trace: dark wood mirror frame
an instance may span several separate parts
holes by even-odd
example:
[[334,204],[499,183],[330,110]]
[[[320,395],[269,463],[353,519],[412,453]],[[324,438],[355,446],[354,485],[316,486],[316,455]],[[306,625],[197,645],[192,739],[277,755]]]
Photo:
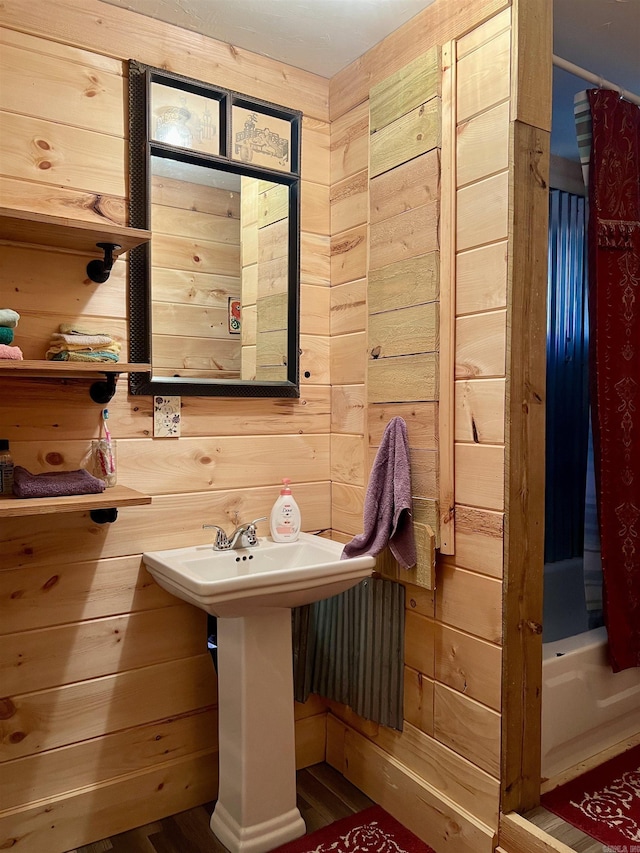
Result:
[[[287,270],[288,290],[287,302],[286,381],[228,379],[175,376],[154,376],[153,372],[129,374],[130,393],[140,395],[283,397],[299,397],[299,313],[300,199],[301,113],[228,90],[178,75],[131,60],[129,64],[130,196],[130,226],[151,230],[151,156],[280,184],[289,189]],[[187,147],[180,147],[151,138],[151,88],[154,83],[207,99],[219,109],[219,154],[206,153]],[[238,156],[239,145],[232,149],[232,111],[235,107],[286,122],[290,129],[288,152],[289,168],[285,171],[241,160]],[[133,249],[129,255],[130,358],[132,362],[153,363],[152,340],[151,271],[151,246],[147,244]]]

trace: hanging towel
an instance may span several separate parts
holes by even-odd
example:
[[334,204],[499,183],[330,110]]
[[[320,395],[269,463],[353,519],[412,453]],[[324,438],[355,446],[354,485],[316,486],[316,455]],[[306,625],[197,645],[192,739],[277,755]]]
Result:
[[13,494],[20,498],[54,497],[85,494],[95,494],[104,491],[106,484],[83,469],[72,471],[46,472],[39,474],[33,474],[21,466],[15,466],[14,471]]
[[345,546],[341,558],[346,558],[365,554],[378,555],[388,543],[396,560],[405,568],[412,568],[417,563],[416,548],[411,513],[411,491],[408,441],[405,420],[396,416],[387,425],[372,468],[365,498],[364,513],[364,531]]
[[19,346],[10,346],[9,345],[0,343],[0,359],[23,360],[23,354]]
[[8,345],[12,344],[14,337],[13,327],[3,326],[0,325],[0,343],[3,344]]
[[20,320],[20,316],[15,310],[4,308],[6,309],[0,309],[0,326],[3,326],[11,328],[15,328],[18,324],[19,318]]

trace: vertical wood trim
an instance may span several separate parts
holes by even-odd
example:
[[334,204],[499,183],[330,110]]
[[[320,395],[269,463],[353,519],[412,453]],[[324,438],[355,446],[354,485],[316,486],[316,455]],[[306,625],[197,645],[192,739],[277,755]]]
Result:
[[546,131],[551,131],[552,87],[552,0],[513,0],[513,15],[511,61],[511,121],[519,121]]
[[542,578],[544,558],[544,524],[546,316],[548,217],[549,133],[515,121],[511,126],[510,154],[508,291],[507,310],[507,360],[505,442],[504,600],[503,607],[504,631],[502,729],[502,810],[506,812],[530,809],[539,802],[540,772],[542,652]]
[[440,308],[439,409],[438,413],[440,470],[439,486],[440,528],[440,549],[443,554],[451,555],[455,553],[454,489],[455,345],[456,210],[456,109],[455,96],[456,88],[455,43],[451,41],[442,47],[442,141],[441,164],[440,263]]

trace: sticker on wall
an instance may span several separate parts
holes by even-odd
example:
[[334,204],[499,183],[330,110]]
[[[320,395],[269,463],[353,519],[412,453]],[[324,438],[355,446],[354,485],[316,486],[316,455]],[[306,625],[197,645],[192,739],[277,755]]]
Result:
[[229,334],[240,334],[241,330],[241,301],[232,297],[228,297],[228,330]]
[[154,437],[180,437],[181,417],[180,411],[181,405],[181,400],[180,396],[154,396]]

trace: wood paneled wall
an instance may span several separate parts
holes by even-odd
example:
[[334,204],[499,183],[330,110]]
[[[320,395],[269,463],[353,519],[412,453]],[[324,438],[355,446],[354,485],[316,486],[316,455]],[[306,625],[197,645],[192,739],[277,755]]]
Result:
[[[333,705],[327,754],[339,769],[438,850],[492,851],[498,822],[500,760],[502,515],[501,488],[504,469],[501,435],[487,442],[482,412],[487,408],[483,377],[500,382],[490,399],[502,398],[502,407],[491,415],[503,425],[507,182],[496,189],[494,206],[483,214],[484,234],[472,234],[476,222],[468,188],[496,171],[494,163],[484,165],[480,135],[465,150],[442,151],[441,50],[438,45],[374,86],[367,103],[334,120],[332,132],[332,207],[340,205],[340,223],[348,223],[350,230],[332,235],[333,257],[341,275],[348,267],[344,258],[360,250],[363,263],[357,267],[360,300],[366,301],[367,333],[359,333],[360,359],[368,365],[365,388],[355,400],[368,406],[363,439],[369,449],[363,466],[366,474],[387,421],[398,414],[408,423],[415,518],[427,513],[437,530],[438,469],[438,318],[440,234],[453,227],[455,250],[473,251],[478,245],[502,243],[502,363],[495,353],[494,311],[482,302],[473,316],[464,303],[456,308],[456,400],[463,381],[472,376],[481,406],[473,408],[476,427],[456,434],[456,531],[459,519],[462,557],[440,558],[435,593],[408,584],[405,645],[405,729],[401,734],[362,722],[340,707]],[[456,89],[448,106],[457,125],[495,105],[476,78],[506,80],[506,92],[494,95],[499,102],[509,96],[509,9],[457,43]],[[352,170],[368,166],[369,188],[368,221],[365,204],[352,205],[353,219],[347,220],[340,168],[353,140],[346,129],[358,126],[363,135],[368,117],[370,136]],[[361,530],[358,504],[363,501],[367,477],[333,487],[333,527],[345,535]],[[455,202],[447,208],[457,215],[457,223],[440,220],[440,161],[446,158],[463,170],[464,183],[453,174]],[[343,367],[345,330],[332,338],[332,379]],[[499,168],[507,176],[508,111],[498,134],[505,157]],[[493,62],[495,32],[508,34],[498,62]],[[473,37],[477,51],[476,63],[464,63],[465,47]],[[471,266],[476,280],[483,281],[488,272],[476,259]],[[368,237],[368,262],[355,238],[355,233]],[[451,783],[452,777],[476,793],[471,798]],[[353,286],[332,276],[332,291]],[[485,528],[490,527],[494,544],[487,555]],[[460,329],[468,315],[473,323],[465,335]],[[477,160],[474,174],[466,163],[470,156]],[[358,447],[359,435],[350,436],[351,447]],[[473,102],[471,91],[489,102]],[[375,781],[392,775],[393,785]],[[458,283],[446,282],[458,297]],[[388,554],[381,564],[389,572]],[[417,800],[430,806],[417,810]],[[489,447],[491,459],[481,455]],[[455,437],[440,436],[441,443]]]
[[367,388],[369,432],[368,462],[370,468],[381,441],[381,433],[392,415],[405,416],[408,427],[417,565],[400,573],[389,551],[379,560],[379,567],[388,575],[434,589],[435,549],[438,539],[439,452],[435,429],[425,444],[426,434],[414,435],[414,425],[438,420],[439,379],[438,375],[440,262],[439,241],[441,116],[441,79],[440,50],[434,48],[376,86],[370,92],[369,268],[367,350]]
[[[360,720],[341,706],[332,705],[328,731],[328,760],[438,851],[492,851],[497,839],[499,809],[504,792],[502,711],[518,705],[517,686],[503,683],[503,617],[517,631],[518,592],[512,583],[508,600],[503,587],[505,536],[505,482],[516,515],[517,497],[505,459],[507,385],[517,401],[527,393],[507,343],[516,326],[523,335],[529,319],[518,306],[523,283],[508,264],[513,245],[526,239],[512,216],[513,180],[521,181],[522,197],[532,198],[521,152],[513,149],[515,104],[532,109],[519,64],[513,59],[512,10],[508,4],[466,3],[456,19],[447,17],[450,4],[435,4],[332,80],[332,261],[336,266],[331,292],[357,294],[367,328],[332,325],[332,393],[353,449],[359,448],[361,408],[366,408],[364,443],[374,449],[389,418],[403,415],[409,427],[416,519],[428,498],[437,498],[438,456],[451,444],[455,527],[447,532],[447,554],[438,556],[435,594],[408,583],[405,646],[405,730],[399,734]],[[427,48],[442,48],[442,147],[430,155],[418,147],[433,127],[425,73],[416,72],[420,57]],[[359,532],[371,452],[364,458],[364,483],[350,479],[333,486],[333,526],[346,536]],[[421,368],[419,353],[433,351],[433,329],[452,329],[451,417],[441,418],[437,405],[447,373]],[[513,14],[539,49],[538,62],[544,62],[545,36],[531,16],[524,20]],[[364,199],[346,193],[344,163],[361,189],[369,178],[369,217]],[[371,365],[363,387],[352,359],[357,334],[360,363]],[[533,528],[542,505],[537,487],[529,503]],[[425,87],[423,100],[405,103],[415,81]],[[527,354],[538,367],[545,361],[536,338]],[[402,96],[385,98],[386,84],[400,79]],[[522,568],[533,586],[542,567],[533,562]],[[389,104],[403,108],[396,124],[385,125]],[[395,135],[395,144],[379,152],[380,132]],[[427,275],[415,259],[431,257],[440,258]],[[379,381],[385,362],[399,366],[386,382]],[[549,144],[538,138],[541,174]],[[533,690],[539,675],[527,670],[527,690]],[[441,197],[432,214],[426,189]],[[432,316],[439,290],[444,317]],[[527,773],[535,767],[535,744],[527,762]],[[526,462],[542,467],[542,458],[534,453]],[[539,266],[534,273],[537,287],[545,278]],[[364,266],[363,239],[369,243],[368,264]],[[448,506],[439,507],[440,521],[448,515]],[[340,380],[347,369],[354,385]],[[340,475],[337,461],[332,460],[334,479]],[[365,134],[368,116],[370,133],[368,153]],[[398,151],[414,144],[406,158]],[[331,302],[343,306],[344,296]]]
[[[104,3],[82,0],[47,4],[10,0],[0,11],[0,123],[2,127],[1,205],[91,221],[125,222],[128,184],[127,146],[126,59],[132,58],[302,110],[302,388],[300,400],[182,398],[182,438],[154,440],[152,398],[128,396],[125,378],[109,405],[111,430],[118,443],[118,481],[154,496],[147,513],[122,508],[114,525],[98,525],[82,512],[2,521],[3,546],[0,561],[0,847],[28,853],[58,853],[211,799],[217,788],[216,677],[207,648],[205,614],[164,593],[141,566],[143,550],[211,541],[203,522],[232,527],[234,521],[268,515],[283,476],[293,477],[306,531],[330,528],[329,243],[329,158],[328,81]],[[3,303],[22,314],[15,339],[27,358],[43,358],[51,334],[62,321],[109,329],[123,342],[122,360],[127,360],[127,261],[119,259],[108,282],[98,286],[86,279],[86,254],[4,244],[0,249]],[[9,439],[15,461],[34,471],[73,469],[85,463],[90,440],[99,434],[100,409],[81,380],[2,380],[0,435]],[[324,759],[326,718],[325,706],[315,699],[296,709],[299,765]],[[154,241],[154,260],[164,268],[174,264],[177,249]]]
[[[301,400],[182,398],[182,438],[153,440],[152,400],[129,396],[123,380],[109,406],[112,431],[118,440],[119,482],[154,495],[152,505],[121,510],[116,524],[98,526],[84,513],[4,521],[0,578],[0,702],[0,844],[24,853],[59,852],[210,799],[216,790],[215,674],[205,648],[205,617],[159,590],[140,564],[142,551],[208,541],[200,525],[268,514],[281,477],[293,471],[305,530],[329,529],[342,541],[359,532],[371,452],[393,414],[407,420],[416,475],[423,486],[415,507],[436,525],[437,452],[450,443],[456,512],[449,556],[438,559],[435,592],[407,583],[404,733],[381,728],[332,703],[329,718],[319,699],[297,708],[298,761],[312,763],[326,758],[439,852],[488,853],[494,849],[501,801],[516,808],[521,789],[535,787],[535,755],[522,746],[522,731],[535,731],[536,640],[520,630],[537,624],[535,595],[519,606],[520,591],[536,590],[536,539],[528,537],[539,507],[539,481],[530,493],[526,479],[540,452],[533,428],[540,411],[538,340],[527,324],[544,270],[516,217],[538,226],[539,202],[526,213],[534,181],[542,193],[545,172],[544,91],[536,101],[532,63],[549,59],[539,47],[537,14],[550,4],[504,0],[438,0],[330,81],[95,0],[58,0],[52,16],[41,1],[5,0],[0,11],[2,152],[1,199],[6,206],[94,221],[125,222],[127,201],[125,59],[131,58],[302,110]],[[94,286],[85,277],[86,256],[28,246],[1,246],[0,271],[9,306],[22,313],[16,341],[28,358],[39,358],[59,322],[106,323],[127,347],[126,260],[119,260],[108,283]],[[90,402],[84,382],[4,379],[0,434],[10,439],[16,461],[36,471],[78,467],[99,428],[99,407]],[[403,164],[373,150],[371,131],[383,133],[385,104],[370,117],[369,92],[436,47],[442,50],[444,76],[454,80],[439,165],[433,147]],[[446,282],[454,338],[453,425],[444,435],[433,389],[413,362],[429,351],[438,328],[434,301]],[[369,375],[368,335],[390,363],[401,356],[409,369],[385,382]],[[428,133],[439,125],[437,116],[408,103],[402,115]],[[401,314],[406,320],[392,337],[381,317]],[[515,45],[528,46],[529,62],[513,62]],[[404,238],[413,246],[406,258],[393,253]]]

